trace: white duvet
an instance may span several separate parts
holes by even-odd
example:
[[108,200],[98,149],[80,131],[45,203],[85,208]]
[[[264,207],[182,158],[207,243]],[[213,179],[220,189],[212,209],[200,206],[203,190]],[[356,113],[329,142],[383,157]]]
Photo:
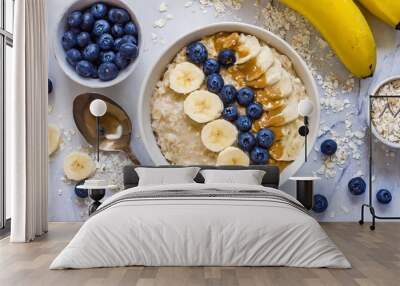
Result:
[[218,191],[261,190],[299,204],[295,199],[278,190],[260,186],[221,184],[183,184],[175,185],[138,187],[123,191],[107,199],[100,207],[98,213],[89,218],[69,244],[51,264],[50,269],[108,267],[135,265],[156,266],[281,266],[349,268],[350,264],[315,220],[298,208],[277,200],[265,200],[261,198],[231,197],[189,197],[128,199],[139,192],[152,191],[185,190],[204,192],[208,190]]

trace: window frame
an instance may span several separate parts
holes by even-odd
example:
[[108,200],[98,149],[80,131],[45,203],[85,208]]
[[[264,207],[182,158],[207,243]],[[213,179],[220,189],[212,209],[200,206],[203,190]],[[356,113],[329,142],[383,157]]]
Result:
[[[6,74],[6,50],[7,46],[13,48],[13,34],[6,30],[6,0],[0,0],[0,64],[1,62],[0,69],[0,237],[9,232],[10,226],[10,220],[6,218],[6,207],[5,172],[5,126],[6,128],[5,119],[5,104],[6,82],[5,78]],[[7,0],[14,2],[11,4],[15,7],[15,0]],[[13,9],[12,9],[14,14],[14,7]]]

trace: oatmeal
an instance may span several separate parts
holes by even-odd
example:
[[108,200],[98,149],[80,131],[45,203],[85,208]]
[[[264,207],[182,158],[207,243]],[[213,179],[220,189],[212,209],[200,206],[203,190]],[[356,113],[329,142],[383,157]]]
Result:
[[295,73],[290,59],[254,36],[235,32],[231,33],[222,32],[204,38],[191,44],[180,51],[169,65],[156,87],[151,100],[152,126],[158,144],[162,153],[171,164],[182,165],[204,164],[209,165],[221,165],[232,164],[236,165],[265,164],[277,165],[282,169],[295,160],[303,146],[304,141],[298,133],[298,128],[303,124],[297,110],[298,102],[307,96],[304,85]]
[[[385,139],[393,143],[400,143],[400,114],[397,113],[400,111],[400,98],[375,98],[372,102],[372,111],[371,109],[372,122],[375,127],[376,131]],[[384,85],[378,90],[377,95],[386,96],[400,96],[400,80],[394,80]]]

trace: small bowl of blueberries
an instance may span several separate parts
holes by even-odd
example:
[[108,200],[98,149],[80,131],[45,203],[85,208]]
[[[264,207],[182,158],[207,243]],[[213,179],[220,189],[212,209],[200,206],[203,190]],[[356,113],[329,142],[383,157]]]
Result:
[[106,0],[102,1],[94,0],[80,0],[71,5],[64,14],[57,28],[57,39],[55,43],[55,51],[56,57],[63,71],[74,81],[82,85],[92,88],[103,88],[112,86],[122,81],[130,75],[138,64],[138,59],[142,44],[140,29],[136,16],[126,3],[120,0]]

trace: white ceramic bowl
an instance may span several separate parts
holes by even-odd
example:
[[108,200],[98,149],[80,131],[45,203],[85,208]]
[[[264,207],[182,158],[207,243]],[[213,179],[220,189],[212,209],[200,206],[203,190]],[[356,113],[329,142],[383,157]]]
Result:
[[[392,148],[396,148],[399,149],[400,147],[400,143],[395,143],[388,140],[381,136],[377,130],[376,129],[374,124],[372,122],[371,128],[373,135],[384,144]],[[381,81],[373,88],[371,93],[372,95],[376,95],[380,88],[385,85],[392,81],[396,80],[400,80],[400,75],[395,75],[397,76],[392,76]],[[370,107],[369,102],[368,101],[368,111]],[[369,119],[368,122],[369,124]]]
[[126,9],[130,15],[132,21],[136,24],[138,31],[138,44],[139,54],[137,58],[127,66],[124,70],[120,71],[117,77],[110,81],[100,81],[99,79],[85,78],[80,76],[76,72],[66,60],[66,52],[63,48],[61,42],[61,38],[66,29],[66,19],[69,13],[75,10],[81,10],[90,6],[95,3],[99,2],[99,0],[78,0],[64,11],[63,15],[58,24],[55,33],[54,49],[55,55],[61,68],[68,77],[74,81],[84,86],[91,88],[106,88],[115,85],[128,77],[135,69],[138,64],[141,52],[142,52],[142,43],[143,41],[141,33],[141,28],[137,18],[132,9],[122,0],[104,0],[100,1],[113,6],[120,7]]
[[[143,142],[147,152],[154,164],[158,165],[169,164],[161,152],[155,138],[151,125],[151,112],[150,101],[156,85],[164,73],[167,66],[181,49],[191,42],[222,31],[231,32],[237,31],[253,35],[276,49],[290,58],[297,73],[304,83],[307,93],[314,105],[314,110],[310,117],[310,132],[308,138],[308,153],[311,151],[316,139],[319,127],[320,111],[319,97],[317,87],[313,78],[306,64],[289,44],[284,41],[273,34],[261,28],[247,24],[231,22],[225,22],[223,23],[211,24],[193,31],[188,34],[184,35],[169,47],[157,61],[148,74],[142,86],[137,110],[140,136]],[[280,182],[282,185],[290,177],[295,174],[304,162],[304,150],[298,156],[296,160],[291,164],[281,173]]]

